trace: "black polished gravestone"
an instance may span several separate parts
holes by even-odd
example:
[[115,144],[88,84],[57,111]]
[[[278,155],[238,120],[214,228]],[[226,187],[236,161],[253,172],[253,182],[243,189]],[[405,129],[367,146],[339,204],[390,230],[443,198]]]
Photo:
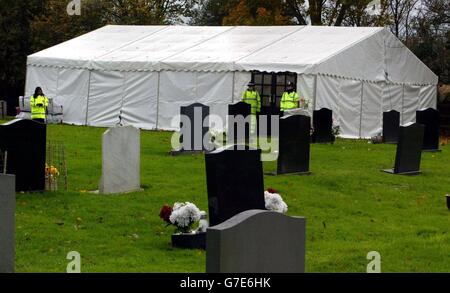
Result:
[[276,175],[293,173],[298,174],[310,174],[309,170],[310,152],[310,136],[311,120],[309,116],[299,115],[290,115],[280,118],[279,149]]
[[227,143],[231,144],[240,143],[244,143],[248,144],[250,140],[251,111],[251,105],[241,101],[237,103],[228,105],[228,124],[227,139]]
[[313,126],[312,143],[330,143],[335,141],[335,138],[332,132],[332,110],[325,108],[318,110],[314,110],[313,117]]
[[431,108],[416,111],[416,122],[424,125],[425,129],[424,130],[424,138],[423,143],[422,150],[427,151],[439,151],[439,137],[440,133],[439,126],[439,111],[435,109]]
[[206,176],[207,181],[208,203],[210,225],[216,225],[243,211],[251,209],[265,209],[263,175],[261,157],[261,150],[250,148],[246,150],[238,150],[238,145],[233,145],[218,149],[210,153],[205,154]]
[[7,173],[16,175],[16,191],[43,191],[45,188],[45,174],[46,152],[46,125],[41,123],[30,120],[24,120],[16,119],[2,125],[0,125],[0,149],[7,152]]
[[412,175],[419,174],[420,172],[421,152],[424,133],[424,127],[422,124],[414,123],[410,123],[399,127],[399,138],[396,151],[395,164],[393,169],[383,170],[385,172],[395,174]]
[[207,137],[209,130],[209,107],[200,103],[196,103],[186,106],[181,106],[180,111],[180,144],[181,148],[179,150],[170,152],[173,155],[185,153],[201,152],[210,150],[211,146]]
[[400,114],[398,111],[394,110],[389,110],[391,111],[383,112],[383,125],[382,134],[383,142],[386,143],[390,144],[390,143],[394,144],[398,142],[399,129],[400,125]]

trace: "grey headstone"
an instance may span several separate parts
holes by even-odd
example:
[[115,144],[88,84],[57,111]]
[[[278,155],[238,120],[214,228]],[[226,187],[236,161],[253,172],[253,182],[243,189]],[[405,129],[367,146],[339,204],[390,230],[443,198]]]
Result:
[[102,140],[102,177],[100,182],[99,193],[107,194],[112,193],[121,193],[135,191],[140,189],[140,130],[129,125],[124,127],[117,127],[108,129],[103,135]]
[[264,209],[265,205],[264,200],[264,183],[261,158],[261,150],[257,149],[237,150],[237,146],[233,145],[219,149],[205,155],[206,174],[208,198],[209,218],[211,225],[216,225],[243,211],[251,209]]
[[397,143],[398,141],[400,122],[400,114],[398,111],[394,110],[389,110],[391,111],[383,112],[383,131],[382,129],[383,134],[382,135],[384,144],[385,143]]
[[0,174],[0,273],[13,273],[15,269],[15,208],[16,204],[15,191],[15,175],[10,175]]
[[221,224],[207,229],[206,273],[302,273],[305,269],[305,249],[306,219],[302,217],[291,217],[275,212],[259,210],[248,210],[237,215]]

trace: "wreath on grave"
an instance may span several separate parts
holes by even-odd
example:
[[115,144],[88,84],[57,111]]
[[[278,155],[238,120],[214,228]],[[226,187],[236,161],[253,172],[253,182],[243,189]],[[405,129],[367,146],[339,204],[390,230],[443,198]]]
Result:
[[278,191],[272,188],[268,188],[266,192],[265,190],[264,196],[265,200],[265,208],[270,211],[272,211],[280,213],[286,213],[288,209],[287,205],[283,200],[281,196],[278,192]]

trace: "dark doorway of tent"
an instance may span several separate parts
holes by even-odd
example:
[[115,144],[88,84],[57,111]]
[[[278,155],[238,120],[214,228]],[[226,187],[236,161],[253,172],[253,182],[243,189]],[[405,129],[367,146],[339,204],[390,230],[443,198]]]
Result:
[[[290,72],[268,72],[252,71],[251,81],[255,83],[255,88],[259,93],[261,97],[261,110],[259,115],[267,115],[267,136],[271,136],[271,125],[270,123],[272,114],[281,116],[280,105],[281,98],[289,82],[292,82],[295,86],[297,83],[297,74]],[[261,131],[259,123],[258,125],[258,133],[265,135],[265,131]]]

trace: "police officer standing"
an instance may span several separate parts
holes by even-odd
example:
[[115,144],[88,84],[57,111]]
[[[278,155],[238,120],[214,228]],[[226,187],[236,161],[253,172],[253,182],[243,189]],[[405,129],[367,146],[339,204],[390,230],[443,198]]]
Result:
[[243,93],[242,97],[242,101],[250,105],[251,107],[251,132],[253,133],[256,129],[257,113],[260,112],[261,106],[261,99],[259,94],[255,89],[255,85],[253,82],[249,82],[247,86],[248,86],[247,90]]
[[300,106],[299,101],[300,101],[299,96],[295,90],[294,86],[292,82],[288,82],[286,89],[282,96],[280,104],[280,110],[283,111],[301,107]]
[[40,87],[36,87],[34,95],[30,96],[30,100],[31,116],[32,120],[42,123],[45,123],[46,115],[47,108],[49,103],[47,98]]

